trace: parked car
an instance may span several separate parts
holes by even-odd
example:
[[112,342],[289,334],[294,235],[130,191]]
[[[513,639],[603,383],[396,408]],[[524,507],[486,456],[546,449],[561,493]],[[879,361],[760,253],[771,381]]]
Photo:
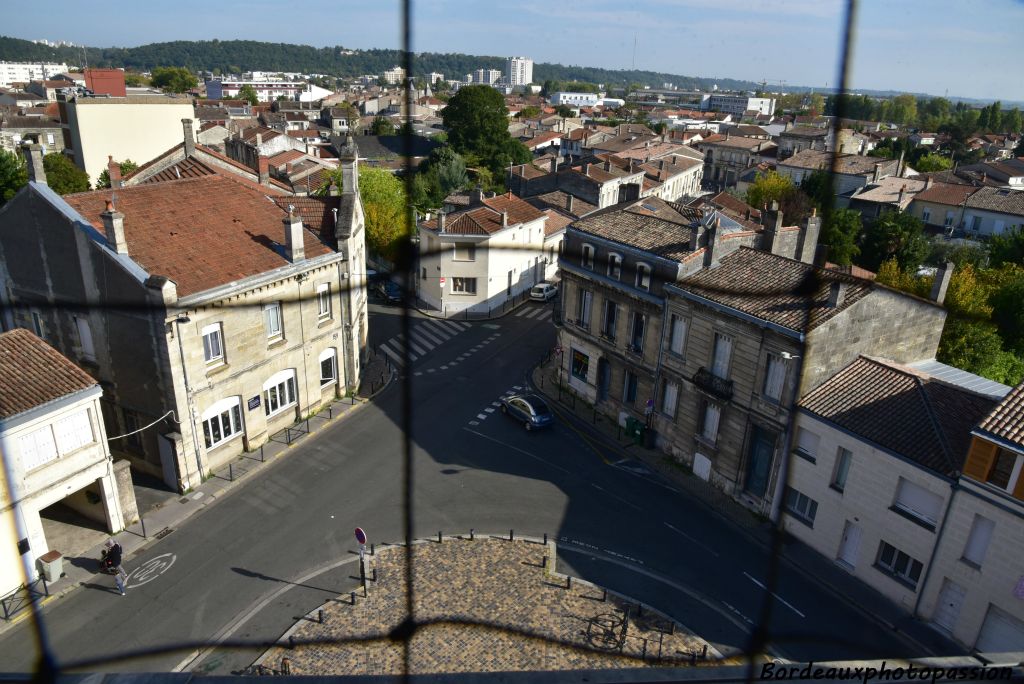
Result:
[[378,295],[389,304],[394,304],[401,303],[403,299],[403,295],[401,287],[397,284],[389,280],[383,280],[378,282],[375,289]]
[[502,396],[500,409],[502,413],[522,422],[527,431],[547,426],[553,422],[554,416],[544,400],[536,394],[517,395]]
[[534,286],[530,291],[530,297],[532,300],[543,301],[547,301],[557,296],[558,291],[557,286],[549,283],[543,283]]

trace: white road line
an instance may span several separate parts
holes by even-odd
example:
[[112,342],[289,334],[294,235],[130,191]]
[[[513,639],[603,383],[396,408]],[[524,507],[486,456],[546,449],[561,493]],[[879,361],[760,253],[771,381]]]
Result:
[[499,407],[501,404],[501,402],[495,401],[496,402],[492,402],[491,405],[493,407]]
[[471,327],[470,324],[453,321],[443,321],[455,327],[460,331],[468,330]]
[[486,414],[477,414],[476,418],[480,420],[484,420],[489,416]]
[[[781,603],[789,608],[802,618],[807,618],[804,614],[779,596],[776,592],[771,592],[772,595]],[[767,590],[767,587],[762,583],[747,573],[745,571],[743,574],[754,583],[763,589]]]
[[441,368],[441,370],[446,370],[450,367],[447,365],[443,365],[439,368]]
[[386,343],[380,345],[380,349],[395,363],[400,366],[404,364],[404,360],[401,355],[391,350]]
[[427,373],[434,373],[436,369],[431,368],[426,370]]
[[475,426],[479,425],[479,422],[477,421],[469,421],[469,423],[467,424]]
[[720,555],[710,547],[678,529],[665,521],[665,526],[694,543],[704,548],[716,557]]
[[425,326],[420,326],[415,329],[415,335],[423,340],[436,346],[444,344],[445,339],[435,333],[433,333],[425,328]]
[[[433,347],[429,347],[425,349],[419,345],[415,339],[409,339],[409,345],[412,350],[418,354],[422,356],[427,354]],[[401,334],[398,336],[404,340],[404,336]]]
[[596,484],[592,483],[591,482],[591,486],[600,491],[618,500],[636,510],[641,511],[642,509],[634,504],[630,501],[624,498],[612,493]]
[[[405,345],[400,335],[399,337],[390,339],[389,343],[395,347],[400,356],[405,349]],[[411,361],[416,361],[419,357],[414,353],[410,352],[409,356]]]
[[488,407],[484,409],[485,414],[486,413],[491,414],[493,413],[495,409],[492,407]]
[[448,321],[437,321],[438,325],[442,327],[447,331],[452,334],[457,334],[463,330],[463,328],[460,328],[456,323]]
[[414,373],[414,376],[420,376],[424,373],[418,371]]
[[555,469],[570,475],[570,471],[554,464],[547,460],[527,451],[514,446],[502,441],[467,428],[462,428],[466,431],[488,440],[502,445],[508,448],[535,459]]
[[543,310],[538,308],[534,308],[526,314],[526,318],[533,319]]
[[723,605],[725,605],[729,610],[749,624],[754,626],[754,622],[749,618],[744,615],[737,609],[730,604],[722,600]]
[[551,318],[551,310],[549,309],[544,309],[542,314],[536,318],[538,319],[536,320],[547,320]]
[[523,386],[516,385],[512,386],[512,389],[519,391],[520,391],[524,388],[521,387]]

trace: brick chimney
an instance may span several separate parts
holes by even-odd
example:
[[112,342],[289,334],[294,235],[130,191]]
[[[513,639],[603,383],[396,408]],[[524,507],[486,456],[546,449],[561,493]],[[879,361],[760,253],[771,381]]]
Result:
[[128,250],[124,230],[124,214],[115,210],[112,202],[108,200],[106,203],[106,209],[101,215],[103,222],[107,241],[109,247],[119,254],[128,255]]
[[955,264],[951,262],[947,262],[937,271],[930,295],[930,298],[938,304],[943,305],[950,280],[954,270]]
[[119,164],[113,160],[112,156],[108,154],[108,162],[107,167],[110,184],[111,189],[118,189],[123,187],[122,179]]
[[284,225],[285,237],[285,255],[289,262],[294,263],[305,260],[304,247],[303,225],[301,220],[296,214],[293,206],[289,204],[289,210],[288,214],[282,221]]
[[26,157],[29,180],[42,184],[47,184],[47,180],[43,163],[43,157],[42,146],[38,144],[31,144],[24,147],[24,152]]
[[934,183],[933,178],[929,176],[927,179],[926,177],[924,189],[926,190],[932,187],[933,183]]
[[269,158],[263,155],[259,155],[258,160],[258,180],[261,185],[269,184]]
[[195,153],[195,137],[193,129],[193,120],[188,118],[184,118],[181,120],[183,128],[184,148],[186,157],[192,157]]

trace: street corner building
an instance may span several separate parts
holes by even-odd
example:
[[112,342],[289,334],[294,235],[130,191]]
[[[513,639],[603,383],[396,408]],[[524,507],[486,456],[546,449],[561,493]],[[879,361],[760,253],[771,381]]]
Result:
[[346,191],[321,198],[288,196],[275,188],[211,167],[211,173],[185,179],[163,173],[137,185],[60,197],[47,186],[38,147],[28,149],[30,183],[0,210],[0,274],[4,329],[29,328],[98,380],[103,391],[103,416],[111,433],[131,435],[112,441],[111,450],[139,470],[161,478],[172,489],[183,493],[245,451],[257,449],[272,436],[317,411],[325,403],[356,389],[367,333],[365,241],[354,149],[341,160]]
[[5,597],[24,585],[38,581],[41,560],[45,561],[50,548],[39,512],[59,502],[103,526],[106,531],[115,534],[138,517],[127,461],[113,462],[101,411],[101,384],[28,329],[17,329],[0,334],[0,451],[3,467],[0,476],[0,597]]

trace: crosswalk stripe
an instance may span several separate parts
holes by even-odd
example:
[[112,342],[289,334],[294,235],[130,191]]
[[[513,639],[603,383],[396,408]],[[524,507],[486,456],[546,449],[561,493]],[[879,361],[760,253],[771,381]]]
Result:
[[458,332],[447,327],[440,321],[431,320],[431,321],[425,323],[422,327],[435,335],[447,340],[455,336]]
[[534,308],[529,311],[526,315],[526,317],[531,319],[536,318],[537,314],[541,313],[542,309],[536,308]]
[[550,319],[552,314],[550,309],[545,309],[542,314],[538,317],[538,320],[546,320]]
[[[400,356],[403,354],[406,348],[402,339],[400,335],[397,337],[389,340],[390,344],[395,348]],[[416,361],[418,358],[418,356],[410,351],[409,355],[410,361]]]
[[437,333],[432,332],[422,327],[415,329],[415,333],[420,337],[436,346],[443,344],[445,340],[436,335]]
[[517,317],[525,317],[527,313],[527,309],[525,308],[519,308],[514,315]]
[[449,321],[437,321],[438,325],[450,334],[455,335],[463,331],[456,323]]
[[[423,349],[417,344],[415,340],[410,340],[409,346],[411,350],[422,356],[426,354],[430,349]],[[404,335],[400,333],[398,336],[399,339],[404,340]]]
[[424,354],[434,349],[437,345],[431,340],[423,336],[420,331],[414,329],[411,333],[410,339],[414,348],[422,348]]
[[467,330],[471,327],[470,324],[454,321],[445,321],[443,322],[448,323],[454,326],[461,331]]
[[380,349],[398,365],[404,365],[404,361],[400,354],[398,354],[389,348],[386,343],[380,344]]

